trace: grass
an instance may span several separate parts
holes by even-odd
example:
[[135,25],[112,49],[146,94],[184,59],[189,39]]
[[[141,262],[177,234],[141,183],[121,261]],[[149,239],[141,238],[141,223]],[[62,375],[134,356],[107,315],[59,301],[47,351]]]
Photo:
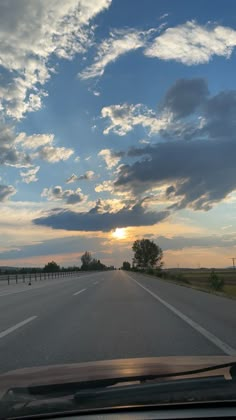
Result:
[[[214,290],[210,285],[209,276],[210,278],[211,271],[209,270],[204,271],[200,270],[189,271],[185,271],[176,273],[176,278],[175,283],[177,283],[201,290],[206,292],[228,297],[236,299],[236,272],[227,270],[215,270],[215,272],[220,278],[224,280],[224,285],[222,290]],[[174,276],[172,275],[175,273],[170,273],[172,274],[170,280],[172,280]]]
[[[182,286],[190,287],[196,289],[209,293],[236,299],[236,270],[226,270],[228,269],[214,270],[218,277],[224,280],[224,284],[223,289],[219,291],[213,289],[210,285],[210,280],[209,280],[212,270],[204,269],[197,269],[195,270],[163,270],[161,277],[165,280],[173,282]],[[147,270],[146,273],[147,274],[159,276],[159,271],[154,270],[153,274]]]

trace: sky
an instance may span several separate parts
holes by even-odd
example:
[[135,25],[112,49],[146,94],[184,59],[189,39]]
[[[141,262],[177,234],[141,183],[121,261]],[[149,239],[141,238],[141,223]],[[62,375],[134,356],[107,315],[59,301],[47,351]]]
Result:
[[53,259],[62,266],[80,265],[80,258],[85,249],[108,265],[120,266],[123,260],[132,260],[132,243],[137,239],[148,238],[163,248],[165,267],[226,267],[232,264],[231,258],[236,256],[236,138],[236,91],[235,76],[236,54],[236,4],[234,0],[200,0],[194,3],[187,0],[83,0],[0,0],[0,266],[42,266]]

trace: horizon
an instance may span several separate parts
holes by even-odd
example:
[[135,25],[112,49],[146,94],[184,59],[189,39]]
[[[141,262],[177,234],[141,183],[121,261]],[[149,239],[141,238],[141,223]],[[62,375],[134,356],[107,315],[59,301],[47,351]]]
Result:
[[234,17],[235,1],[228,0],[222,17],[222,2],[216,1],[213,9],[211,0],[201,0],[195,4],[186,0],[176,3],[170,0],[136,2],[129,0],[71,1],[65,4],[60,0],[56,3],[43,0],[33,7],[27,2],[10,9],[0,4],[0,75],[0,203],[1,207],[0,236],[0,266],[41,267],[53,259],[61,266],[80,265],[80,257],[86,249],[108,266],[120,267],[123,261],[132,261],[132,244],[136,239],[149,238],[163,249],[165,267],[213,268],[226,268],[236,253],[236,170],[235,159],[236,95],[234,70],[236,62],[236,26]]

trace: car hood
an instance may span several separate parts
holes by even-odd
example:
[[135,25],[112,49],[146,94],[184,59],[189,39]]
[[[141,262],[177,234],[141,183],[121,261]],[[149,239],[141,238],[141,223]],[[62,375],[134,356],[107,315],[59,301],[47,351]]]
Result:
[[[204,368],[215,365],[236,362],[236,357],[226,356],[218,356],[184,357],[163,357],[141,358],[119,359],[113,360],[97,361],[82,363],[55,365],[35,367],[14,370],[0,375],[0,396],[12,387],[26,387],[44,385],[91,381],[103,379],[122,378],[127,377],[152,375],[173,374],[173,378],[176,373],[186,371]],[[205,373],[198,373],[197,376],[214,376],[219,375],[229,376],[229,368],[222,368],[222,369]]]

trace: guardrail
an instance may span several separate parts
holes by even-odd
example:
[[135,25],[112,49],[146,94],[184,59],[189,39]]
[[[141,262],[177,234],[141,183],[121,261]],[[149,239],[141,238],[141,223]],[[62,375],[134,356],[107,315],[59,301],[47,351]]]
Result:
[[54,272],[48,273],[44,272],[34,273],[29,273],[21,274],[23,273],[7,274],[0,274],[0,284],[2,284],[2,282],[7,282],[5,283],[9,285],[12,284],[25,283],[31,285],[32,283],[33,282],[40,281],[48,279],[52,279],[62,277],[68,277],[79,273],[76,271],[72,272]]

